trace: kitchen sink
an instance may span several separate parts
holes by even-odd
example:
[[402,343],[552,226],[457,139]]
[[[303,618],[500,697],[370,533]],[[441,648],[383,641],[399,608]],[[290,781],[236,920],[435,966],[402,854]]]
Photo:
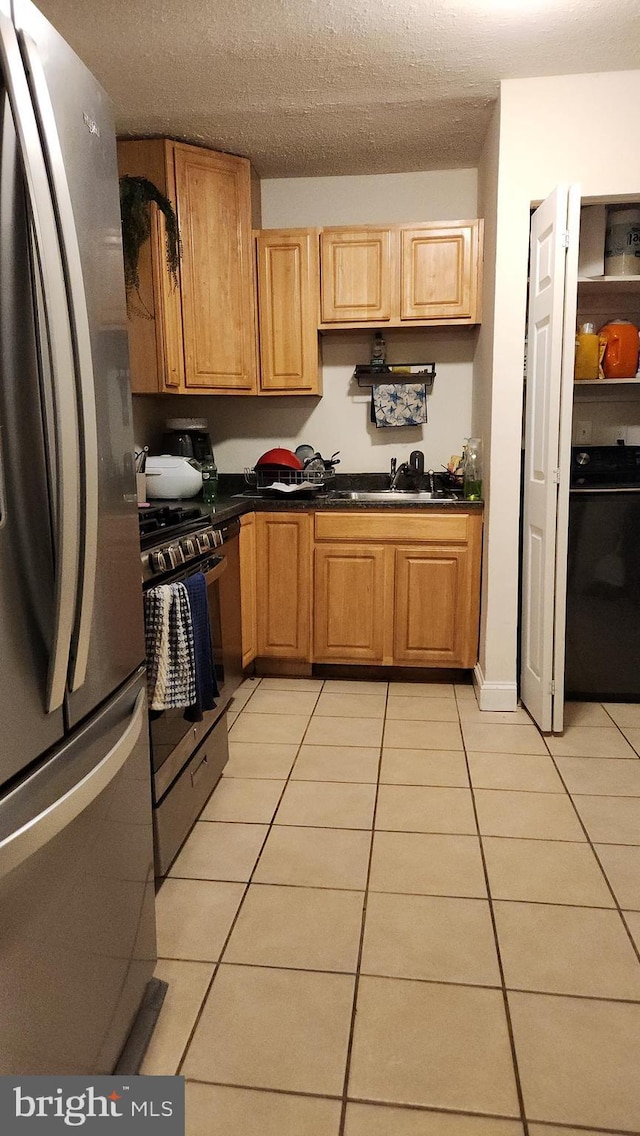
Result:
[[400,504],[404,502],[425,502],[433,500],[457,500],[456,495],[445,490],[427,491],[413,491],[391,490],[387,489],[375,491],[332,491],[329,495],[329,500],[339,500],[359,502],[392,502]]

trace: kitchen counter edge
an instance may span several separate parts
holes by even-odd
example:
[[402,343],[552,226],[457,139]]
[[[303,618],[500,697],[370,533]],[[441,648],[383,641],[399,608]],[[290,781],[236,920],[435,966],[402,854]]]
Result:
[[385,511],[406,512],[483,512],[484,501],[449,500],[443,499],[423,502],[371,501],[367,502],[325,498],[305,499],[293,499],[289,497],[278,499],[263,498],[259,499],[228,496],[219,496],[213,509],[197,499],[162,501],[152,501],[152,505],[168,504],[188,507],[199,506],[203,516],[211,515],[212,522],[219,523],[254,512],[315,512],[320,511],[373,512]]

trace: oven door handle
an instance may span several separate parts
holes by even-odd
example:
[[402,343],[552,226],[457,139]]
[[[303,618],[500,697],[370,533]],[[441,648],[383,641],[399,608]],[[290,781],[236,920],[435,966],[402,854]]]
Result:
[[205,581],[208,586],[212,584],[221,577],[221,576],[227,569],[228,564],[226,557],[223,557],[217,565],[204,574]]

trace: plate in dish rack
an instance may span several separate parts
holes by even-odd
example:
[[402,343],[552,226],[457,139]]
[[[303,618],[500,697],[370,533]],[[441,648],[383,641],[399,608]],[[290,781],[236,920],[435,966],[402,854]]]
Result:
[[264,488],[288,495],[302,492],[308,492],[322,487],[322,483],[308,481],[304,481],[300,483],[285,484],[284,482],[275,482]]

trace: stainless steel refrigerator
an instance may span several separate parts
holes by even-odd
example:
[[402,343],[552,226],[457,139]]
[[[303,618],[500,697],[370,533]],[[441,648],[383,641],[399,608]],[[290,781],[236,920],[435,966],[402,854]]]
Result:
[[155,965],[155,934],[150,787],[140,569],[115,140],[110,103],[90,73],[29,0],[0,0],[0,975],[0,1073],[108,1073],[114,1067]]

